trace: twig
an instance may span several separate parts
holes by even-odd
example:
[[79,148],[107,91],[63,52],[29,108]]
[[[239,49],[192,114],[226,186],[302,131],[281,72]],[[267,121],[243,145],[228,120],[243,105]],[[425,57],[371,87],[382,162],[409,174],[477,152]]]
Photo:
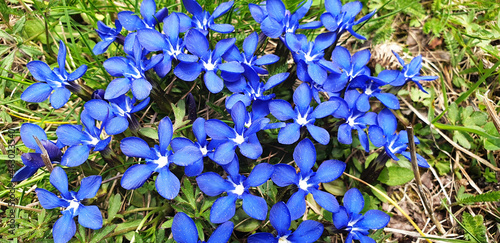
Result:
[[417,185],[417,192],[423,203],[424,209],[426,213],[431,219],[436,226],[440,233],[444,235],[446,232],[440,223],[436,218],[431,207],[426,194],[423,191],[423,187],[419,170],[416,154],[416,148],[414,138],[414,131],[411,125],[406,128],[409,144],[409,148],[411,156],[411,161],[414,174]]
[[29,207],[18,205],[14,205],[3,202],[0,202],[0,206],[4,206],[18,208],[23,210],[27,210],[36,212],[41,213],[42,211],[42,210]]
[[41,157],[43,161],[49,172],[50,173],[52,172],[53,168],[51,161],[45,148],[38,138],[35,136],[33,136],[42,153],[41,152]]
[[489,90],[484,94],[483,99],[483,100],[486,106],[488,115],[492,118],[493,123],[495,126],[498,132],[500,133],[500,120],[492,104],[491,105],[491,101],[488,97]]
[[123,175],[124,174],[119,174],[111,178],[105,180],[100,183],[103,184],[104,184],[111,181],[121,178]]

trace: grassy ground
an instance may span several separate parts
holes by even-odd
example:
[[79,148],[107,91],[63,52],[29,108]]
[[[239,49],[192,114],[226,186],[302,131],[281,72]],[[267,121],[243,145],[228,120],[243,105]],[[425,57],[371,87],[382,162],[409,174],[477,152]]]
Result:
[[[398,118],[401,124],[412,124],[421,142],[417,149],[433,166],[428,170],[420,170],[420,178],[414,178],[409,160],[391,161],[380,177],[371,184],[387,195],[415,222],[414,226],[395,205],[372,189],[364,188],[367,208],[378,208],[390,213],[392,217],[388,227],[373,234],[378,241],[409,242],[423,241],[415,226],[431,239],[452,242],[500,242],[499,182],[500,140],[499,130],[500,92],[498,78],[500,59],[500,5],[494,0],[469,1],[452,1],[364,0],[363,15],[377,8],[377,14],[359,29],[359,33],[367,37],[369,41],[361,41],[343,36],[343,44],[352,52],[367,48],[371,50],[373,56],[368,66],[377,73],[384,69],[400,68],[391,51],[396,50],[406,60],[421,54],[423,58],[423,73],[441,77],[424,85],[429,94],[421,93],[413,84],[396,91],[402,104]],[[101,66],[108,54],[96,56],[90,51],[99,39],[94,30],[99,19],[112,26],[118,12],[124,10],[138,10],[139,2],[126,0],[105,1],[93,0],[26,1],[8,0],[0,2],[0,116],[3,145],[17,144],[16,169],[21,167],[20,155],[28,150],[16,135],[10,139],[6,130],[19,128],[22,123],[29,122],[40,124],[52,138],[59,124],[78,122],[83,101],[75,95],[64,109],[53,110],[47,102],[37,104],[20,101],[20,94],[34,81],[25,67],[30,60],[41,60],[53,65],[56,61],[59,40],[63,39],[68,45],[67,69],[72,70],[85,63],[89,68],[83,79],[90,88],[104,88],[112,79]],[[98,205],[106,215],[103,229],[95,232],[79,227],[74,242],[127,242],[134,238],[135,242],[161,242],[169,237],[172,210],[184,207],[183,200],[191,195],[199,200],[199,190],[188,188],[185,179],[183,197],[175,199],[173,207],[164,203],[154,190],[154,182],[132,192],[123,190],[116,179],[104,185],[92,203]],[[15,210],[17,229],[12,233],[7,231],[8,191],[11,184],[7,163],[0,163],[0,188],[2,225],[0,242],[39,242],[52,237],[50,228],[59,216],[58,210],[42,210],[34,192],[34,188],[49,188],[48,172],[40,172],[30,179],[16,185],[16,204],[26,206]],[[224,95],[209,95],[196,86],[193,90],[190,83],[162,80],[162,84],[174,101],[181,100],[190,89],[197,101],[207,100],[198,104],[198,116],[228,118],[222,107]],[[351,164],[345,172],[359,176],[380,151],[375,150],[370,154],[338,144],[320,151],[317,159],[336,158]],[[86,175],[99,174],[106,179],[112,178],[135,162],[131,159],[122,166],[108,166],[97,153],[90,156],[91,163],[72,169],[69,186],[77,187],[77,181]],[[257,28],[246,7],[249,1],[235,1],[241,12],[227,17],[240,31],[227,35],[241,42],[246,35]],[[344,176],[341,181],[324,187],[335,195],[340,195],[352,186],[364,186],[360,182]],[[145,127],[150,127],[166,113],[154,105],[141,114],[140,118]],[[291,149],[271,149],[264,151],[263,159],[276,162],[290,158]],[[244,238],[256,228],[254,220],[243,220],[244,213],[233,239]],[[156,3],[171,10],[181,10],[182,6],[177,1],[163,0]],[[317,18],[322,12],[323,1],[315,1],[308,17]],[[341,242],[342,235],[329,236],[325,233],[321,240],[328,242]],[[113,56],[120,55],[122,50],[113,44],[108,52]],[[278,91],[282,97],[291,97],[291,90],[283,88]],[[195,202],[196,210],[206,207],[208,200]],[[310,214],[310,218],[324,220],[329,216]],[[215,5],[206,0],[204,8],[213,9]],[[286,5],[291,6],[300,1],[289,0]],[[199,221],[209,232],[211,226]],[[0,156],[0,160],[8,160],[5,153]],[[118,139],[114,139],[113,146],[118,148]],[[264,52],[274,48],[271,42]],[[200,218],[208,211],[199,210]],[[149,129],[144,129],[143,134],[148,135]]]

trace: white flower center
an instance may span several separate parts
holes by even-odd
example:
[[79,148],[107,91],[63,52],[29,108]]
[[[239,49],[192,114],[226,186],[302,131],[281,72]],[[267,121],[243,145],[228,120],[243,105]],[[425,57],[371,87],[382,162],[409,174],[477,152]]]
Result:
[[243,193],[245,189],[243,185],[242,184],[238,184],[240,185],[235,186],[235,189],[231,191],[233,193],[239,195],[237,196],[241,196]]
[[302,126],[306,125],[307,123],[308,125],[307,114],[303,117],[302,116],[299,112],[298,117],[296,120],[296,123]]
[[158,164],[158,168],[162,168],[167,165],[168,165],[169,161],[168,160],[168,156],[163,156],[159,157],[156,161],[155,159],[154,163]]
[[287,239],[288,236],[283,236],[279,238],[278,243],[290,243],[292,242]]
[[299,188],[305,191],[307,191],[308,187],[312,186],[307,183],[307,182],[309,178],[308,177],[304,179],[301,178],[299,181]]
[[356,124],[357,124],[355,121],[355,120],[357,117],[350,116],[347,120],[347,124],[350,124],[348,125],[352,127]]
[[200,147],[200,150],[203,156],[205,156],[208,152],[207,148],[205,145],[204,147]]
[[76,211],[80,205],[80,202],[76,199],[72,199],[74,200],[67,200],[70,204],[65,210],[65,211],[69,210],[73,210],[73,212],[77,212]]
[[244,141],[245,143],[245,137],[244,139],[243,135],[239,135],[239,134],[233,139],[231,140],[233,141],[238,144],[238,145],[243,143]]

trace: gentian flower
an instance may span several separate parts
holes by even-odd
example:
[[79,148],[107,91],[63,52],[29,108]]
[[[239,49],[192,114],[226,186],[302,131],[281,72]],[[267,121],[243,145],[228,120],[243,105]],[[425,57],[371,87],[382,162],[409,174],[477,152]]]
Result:
[[423,92],[428,93],[423,87],[419,81],[432,81],[440,77],[437,76],[421,76],[420,71],[422,67],[422,56],[420,55],[412,59],[410,63],[406,65],[404,61],[397,53],[393,51],[393,53],[403,67],[402,71],[392,70],[385,70],[381,72],[378,76],[378,78],[383,80],[387,82],[393,86],[401,86],[405,84],[410,81],[413,81]]
[[120,33],[122,29],[122,26],[119,20],[115,20],[115,28],[112,28],[105,25],[102,21],[98,21],[97,26],[99,27],[96,30],[99,36],[102,40],[103,41],[99,42],[94,46],[93,51],[94,54],[97,55],[103,54],[108,48],[115,40]]
[[257,22],[261,24],[261,31],[267,36],[271,38],[276,38],[282,36],[283,33],[289,33],[294,34],[297,29],[315,29],[321,27],[321,22],[315,21],[303,25],[299,25],[299,20],[305,16],[312,4],[313,0],[308,0],[298,9],[292,14],[285,7],[284,3],[280,0],[266,0],[265,10],[257,5],[253,4],[248,4],[252,15]]
[[84,130],[81,125],[73,125],[67,124],[61,125],[57,128],[56,133],[61,143],[67,146],[70,146],[66,151],[61,160],[61,165],[72,167],[79,166],[87,160],[91,150],[96,151],[101,151],[105,149],[111,140],[111,137],[106,138],[105,140],[101,140],[100,136],[103,128],[98,128],[94,119],[90,116],[88,111],[84,110],[81,114],[81,120],[85,128]]
[[174,70],[174,74],[181,79],[187,81],[193,81],[198,77],[202,70],[206,72],[203,79],[208,90],[213,93],[218,93],[223,89],[224,85],[223,80],[217,75],[217,71],[225,72],[230,76],[234,76],[239,77],[244,72],[244,68],[236,61],[222,63],[222,57],[230,47],[234,45],[235,41],[235,38],[225,39],[219,41],[216,45],[213,51],[209,49],[209,43],[205,35],[203,35],[198,29],[190,29],[185,37],[186,48],[190,52],[200,58],[197,62],[185,61],[181,61]]
[[260,74],[268,74],[267,70],[259,66],[265,65],[269,65],[277,62],[280,58],[273,54],[267,54],[259,58],[257,58],[254,54],[257,48],[259,41],[259,36],[256,32],[252,32],[243,42],[243,51],[241,54],[238,49],[235,45],[230,48],[224,56],[225,61],[236,61],[240,63],[245,69],[244,75],[249,79]]
[[370,51],[366,49],[361,51],[356,52],[351,58],[350,52],[346,48],[338,46],[332,51],[332,61],[334,65],[340,70],[341,74],[340,80],[347,79],[349,83],[357,78],[368,78],[370,75],[370,69],[366,65],[369,61],[371,56]]
[[190,165],[185,167],[185,174],[188,176],[198,176],[203,171],[204,165],[204,158],[208,156],[213,154],[213,149],[209,146],[209,142],[206,139],[207,134],[205,128],[205,119],[198,117],[194,122],[192,126],[193,133],[197,140],[198,141],[194,142],[186,138],[180,137],[174,138],[171,143],[172,148],[174,152],[181,150],[187,146],[193,146],[199,148],[202,156],[201,158]]
[[299,189],[291,196],[287,202],[287,206],[290,211],[291,216],[291,220],[295,220],[299,218],[305,213],[306,207],[305,198],[310,192],[318,204],[326,210],[334,213],[339,210],[339,205],[336,199],[332,194],[319,190],[319,183],[326,183],[335,180],[341,176],[345,169],[346,163],[336,160],[323,161],[315,173],[312,169],[316,161],[316,151],[312,142],[307,138],[298,143],[294,150],[293,157],[300,170],[297,174],[295,168],[290,165],[284,164],[276,164],[272,179],[275,184],[280,187],[291,185],[296,185]]
[[181,28],[178,14],[174,13],[163,20],[165,28],[164,29],[166,36],[153,29],[142,29],[137,32],[137,36],[140,43],[143,47],[149,51],[163,51],[163,53],[158,55],[163,57],[162,61],[154,67],[155,72],[161,77],[165,77],[170,72],[173,60],[181,60],[187,62],[196,62],[197,58],[191,55],[184,54],[184,49],[185,45],[179,35]]
[[336,228],[340,230],[345,230],[349,233],[345,241],[346,243],[350,243],[354,240],[359,240],[360,242],[375,243],[376,241],[367,236],[369,233],[369,229],[380,229],[384,227],[389,223],[390,217],[385,213],[379,210],[369,210],[363,215],[360,213],[364,207],[364,199],[360,191],[356,188],[352,188],[345,193],[343,200],[344,206],[340,206],[339,212],[333,214],[333,222]]
[[[218,198],[211,207],[210,220],[213,223],[222,223],[231,219],[235,213],[235,203],[237,199],[243,199],[243,210],[251,217],[260,220],[265,220],[267,216],[267,203],[263,198],[249,194],[249,187],[257,187],[267,182],[273,173],[274,169],[273,165],[265,163],[260,163],[254,167],[248,177],[229,171],[228,170],[229,175],[227,179],[224,179],[219,175],[213,172],[208,172],[200,175],[196,178],[200,190],[209,196],[216,196],[225,192],[227,193],[227,196]],[[236,162],[235,166],[238,166]]]
[[293,243],[310,243],[314,242],[320,238],[323,232],[324,228],[321,223],[311,220],[306,220],[301,223],[295,232],[293,232],[289,229],[291,225],[291,214],[285,203],[280,201],[273,206],[270,212],[270,216],[269,216],[271,225],[277,230],[277,237],[270,233],[264,232],[255,233],[247,238],[248,243],[280,243],[284,242]]
[[136,164],[126,170],[121,180],[122,187],[128,190],[136,189],[142,186],[151,175],[155,172],[159,173],[156,179],[156,189],[161,196],[167,199],[172,199],[177,196],[180,188],[180,180],[169,170],[169,166],[173,163],[179,166],[186,166],[191,164],[200,159],[202,156],[199,148],[192,146],[187,146],[175,153],[168,149],[173,135],[173,128],[170,118],[166,117],[160,121],[158,132],[160,143],[152,148],[143,140],[137,137],[128,137],[122,140],[120,146],[121,150],[126,156],[142,158],[146,160],[146,164]]
[[164,19],[168,14],[167,8],[163,8],[156,12],[156,4],[154,0],[143,0],[140,7],[140,13],[143,18],[142,19],[132,11],[122,11],[118,13],[118,18],[124,28],[130,31],[133,31],[146,28],[149,29],[154,29],[156,25]]
[[391,109],[400,109],[399,99],[393,94],[389,93],[383,93],[380,87],[387,84],[384,81],[377,78],[364,77],[366,78],[358,78],[352,81],[349,85],[349,89],[354,89],[359,88],[362,92],[358,98],[356,103],[356,107],[359,111],[366,112],[371,108],[370,105],[369,100],[371,97],[375,97],[383,104],[387,107]]
[[256,133],[264,128],[269,122],[269,118],[261,118],[252,122],[251,126],[245,128],[246,117],[248,114],[244,105],[242,102],[238,102],[232,107],[231,116],[235,125],[234,128],[229,127],[228,125],[221,121],[216,119],[211,119],[205,122],[205,129],[207,133],[211,138],[220,142],[220,145],[216,147],[215,151],[211,159],[220,164],[227,164],[232,161],[235,155],[236,147],[239,147],[241,154],[250,159],[257,159],[262,154],[263,150],[261,145],[256,135]]
[[320,85],[324,84],[328,75],[328,71],[333,72],[335,71],[335,67],[332,62],[329,62],[324,59],[324,50],[334,43],[337,34],[333,32],[326,32],[328,33],[323,33],[317,36],[314,42],[308,42],[306,35],[296,35],[289,33],[286,34],[285,39],[286,44],[293,54],[294,59],[296,63],[302,62],[302,65],[297,65],[297,75],[301,80],[306,81],[311,80]]
[[[172,233],[174,240],[178,243],[198,243],[196,242],[204,243],[198,240],[198,231],[196,226],[193,220],[183,212],[178,212],[174,217],[172,224]],[[220,225],[212,234],[206,243],[224,243],[228,242],[231,236],[234,226],[232,222],[228,221]]]
[[360,142],[363,148],[368,152],[369,146],[368,138],[364,130],[368,125],[376,125],[376,113],[372,112],[361,112],[356,108],[356,104],[361,94],[356,90],[349,90],[345,92],[344,99],[337,97],[333,97],[329,100],[335,100],[339,101],[340,105],[339,107],[332,115],[337,118],[341,118],[345,119],[345,123],[341,124],[338,129],[338,141],[343,144],[352,144],[352,130],[357,129]]
[[37,60],[29,62],[26,66],[35,79],[40,82],[31,85],[21,94],[21,99],[28,102],[33,102],[37,103],[45,101],[50,96],[50,102],[54,109],[58,109],[65,105],[69,99],[71,94],[70,88],[75,90],[81,88],[74,81],[82,77],[85,73],[87,69],[87,65],[83,65],[78,68],[72,73],[68,73],[65,68],[66,54],[66,48],[61,39],[57,59],[59,67],[52,70],[50,68],[46,63]]
[[[183,4],[187,11],[191,13],[193,17],[191,21],[191,26],[198,30],[206,36],[208,34],[208,30],[210,29],[220,33],[229,33],[233,32],[234,28],[231,24],[215,24],[214,21],[216,19],[228,12],[234,4],[234,1],[230,1],[222,3],[215,9],[211,16],[208,11],[202,9],[196,0],[183,0]],[[184,20],[184,18],[181,19]]]
[[356,21],[355,20],[356,15],[361,11],[362,7],[362,3],[358,1],[350,2],[342,6],[341,0],[325,0],[325,4],[326,12],[321,15],[321,21],[325,28],[331,31],[337,32],[339,36],[347,30],[355,37],[362,40],[367,40],[364,36],[360,35],[354,31],[352,27],[361,23],[369,19],[375,14],[376,10],[375,10]]
[[20,130],[20,135],[23,142],[25,146],[31,149],[35,150],[35,153],[25,153],[21,155],[24,166],[17,171],[14,175],[11,181],[14,182],[22,181],[34,175],[38,169],[45,166],[41,156],[42,151],[36,142],[35,137],[40,141],[47,152],[49,158],[52,163],[58,163],[61,161],[62,153],[60,149],[64,146],[60,143],[55,143],[49,140],[48,139],[43,129],[37,125],[29,123],[23,123]]
[[78,192],[68,191],[68,179],[64,170],[59,167],[55,167],[50,175],[50,182],[61,194],[61,198],[57,197],[54,193],[41,188],[34,189],[43,208],[48,209],[59,207],[65,208],[61,211],[62,215],[55,223],[52,230],[54,241],[56,243],[62,243],[67,242],[76,234],[76,225],[73,218],[78,215],[78,223],[84,227],[96,230],[102,228],[102,216],[98,207],[94,205],[87,206],[83,205],[81,201],[85,199],[89,199],[95,197],[99,189],[102,180],[101,176],[96,175],[87,177],[82,179],[80,188]]
[[133,121],[133,113],[134,113],[143,109],[149,104],[150,98],[148,97],[135,106],[136,100],[135,98],[131,98],[125,95],[122,95],[114,99],[109,100],[109,102],[101,99],[93,99],[85,103],[84,107],[89,113],[91,117],[97,120],[104,121],[103,125],[107,134],[110,135],[115,135],[123,132],[130,126],[128,125],[138,121]]
[[125,42],[125,47],[130,46],[129,42],[133,42],[133,56],[128,55],[127,57],[111,57],[102,64],[109,74],[116,77],[124,76],[124,78],[118,78],[110,82],[107,87],[105,93],[105,99],[109,100],[112,99],[117,98],[131,90],[135,98],[142,100],[148,97],[152,88],[151,83],[145,78],[145,71],[149,70],[159,63],[162,59],[162,56],[158,55],[153,56],[150,60],[145,60],[145,53],[141,47],[138,40],[135,38],[131,39],[127,38]]
[[[375,146],[379,147],[384,146],[385,152],[392,158],[397,161],[399,160],[395,154],[400,154],[407,158],[407,159],[411,160],[411,153],[407,151],[408,145],[408,133],[404,130],[396,134],[397,120],[393,113],[385,107],[378,115],[377,118],[377,125],[370,126],[369,131],[369,135],[370,139]],[[426,160],[421,155],[417,154],[417,159],[418,165],[424,168],[429,168],[430,166]],[[415,137],[414,138],[416,144],[419,144],[419,140]]]
[[325,145],[329,143],[330,139],[329,133],[323,128],[313,125],[316,119],[325,117],[333,113],[339,106],[338,102],[334,101],[327,101],[320,104],[315,108],[311,108],[310,104],[312,96],[311,90],[307,84],[303,83],[294,91],[293,98],[295,105],[295,110],[287,101],[281,100],[274,100],[270,101],[269,106],[270,111],[278,120],[283,121],[293,119],[294,123],[287,123],[285,127],[280,129],[278,136],[278,142],[282,144],[292,144],[298,140],[300,136],[300,128],[305,126],[313,138],[318,142]]

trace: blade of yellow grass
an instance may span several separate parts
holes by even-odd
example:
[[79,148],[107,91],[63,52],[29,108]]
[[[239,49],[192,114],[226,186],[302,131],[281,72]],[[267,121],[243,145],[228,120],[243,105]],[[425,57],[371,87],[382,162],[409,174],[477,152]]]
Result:
[[[6,112],[10,115],[27,121],[32,122],[41,122],[41,120],[28,118],[17,115],[10,112]],[[42,123],[49,124],[72,124],[77,123],[77,121],[59,122],[42,121],[44,122]]]
[[[344,172],[344,176],[345,175],[366,185],[379,194],[391,203],[396,209],[402,213],[418,232],[422,237],[427,237],[418,226],[404,210],[391,198],[387,195],[375,187],[364,181],[347,173]],[[427,242],[431,243],[430,239],[426,239]]]

